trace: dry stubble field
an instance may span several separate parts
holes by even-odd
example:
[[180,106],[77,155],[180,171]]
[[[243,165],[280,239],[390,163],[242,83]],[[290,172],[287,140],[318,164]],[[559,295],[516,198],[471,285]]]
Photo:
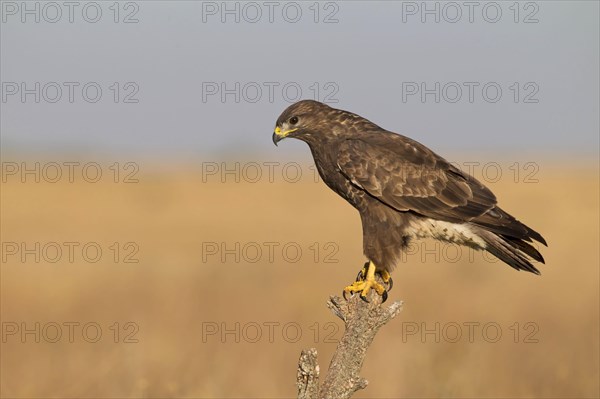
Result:
[[[204,184],[198,170],[189,169],[171,173],[146,172],[137,184],[69,182],[23,184],[14,179],[2,184],[1,199],[2,239],[1,300],[2,330],[0,394],[4,397],[121,397],[276,398],[295,396],[296,363],[302,347],[316,346],[324,370],[343,327],[325,307],[325,300],[353,279],[362,264],[360,221],[356,212],[323,185],[307,179],[300,182],[221,183],[215,178]],[[395,272],[391,300],[405,300],[404,312],[380,332],[369,352],[363,372],[371,384],[356,397],[599,397],[599,230],[598,175],[594,168],[563,169],[557,166],[540,169],[538,184],[516,183],[507,178],[490,185],[500,199],[500,205],[544,234],[551,247],[542,249],[547,261],[541,277],[514,271],[490,258],[425,242]],[[14,253],[13,243],[33,248],[40,243],[38,254]],[[100,247],[103,255],[94,263],[94,249]],[[71,260],[67,245],[74,247]]]

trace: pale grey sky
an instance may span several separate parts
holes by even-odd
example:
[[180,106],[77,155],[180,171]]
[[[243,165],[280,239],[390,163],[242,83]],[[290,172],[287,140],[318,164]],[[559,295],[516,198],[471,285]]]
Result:
[[[360,114],[388,129],[410,136],[442,153],[464,149],[498,153],[515,152],[597,156],[599,128],[599,9],[597,1],[478,2],[428,2],[425,11],[421,1],[255,2],[148,1],[120,2],[109,1],[62,3],[2,1],[1,48],[1,141],[3,153],[72,150],[112,155],[213,158],[228,154],[276,154],[282,158],[297,153],[308,154],[302,143],[283,142],[275,153],[271,140],[272,127],[280,112],[296,98],[314,98]],[[94,103],[98,88],[103,95]]]

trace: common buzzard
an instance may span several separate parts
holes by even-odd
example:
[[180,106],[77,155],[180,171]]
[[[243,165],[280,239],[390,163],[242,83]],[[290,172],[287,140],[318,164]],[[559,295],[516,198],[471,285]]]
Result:
[[272,138],[275,144],[288,136],[308,143],[318,171],[325,184],[347,201],[359,211],[363,229],[363,250],[368,260],[355,282],[344,289],[344,293],[359,293],[364,300],[372,287],[386,300],[388,290],[374,278],[378,273],[386,285],[391,288],[390,273],[399,261],[403,250],[411,239],[428,237],[489,252],[515,269],[540,274],[530,259],[544,263],[543,257],[532,245],[532,239],[547,245],[542,236],[497,206],[496,197],[487,187],[473,177],[457,168],[425,146],[407,137],[386,130],[359,115],[330,107],[317,101],[305,100],[289,106],[278,118]]

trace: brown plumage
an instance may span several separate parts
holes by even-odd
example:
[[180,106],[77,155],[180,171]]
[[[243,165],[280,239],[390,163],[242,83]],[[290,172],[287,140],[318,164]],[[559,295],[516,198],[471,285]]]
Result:
[[308,143],[320,175],[326,184],[359,211],[362,220],[364,254],[381,270],[391,271],[399,261],[401,252],[412,238],[430,237],[488,251],[515,269],[540,274],[530,259],[545,263],[542,256],[532,245],[532,239],[547,245],[542,236],[498,207],[495,195],[484,185],[473,177],[458,169],[423,145],[407,137],[388,131],[353,113],[336,109],[315,101],[305,100],[291,105],[278,118],[273,138],[274,144],[286,137],[296,138]]

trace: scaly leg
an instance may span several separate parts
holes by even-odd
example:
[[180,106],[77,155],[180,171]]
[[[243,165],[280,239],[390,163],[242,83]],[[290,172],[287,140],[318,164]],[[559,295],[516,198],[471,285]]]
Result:
[[393,281],[391,277],[391,274],[386,270],[377,270],[376,273],[379,273],[384,283],[388,284],[387,292],[388,291],[389,293],[393,287]]

